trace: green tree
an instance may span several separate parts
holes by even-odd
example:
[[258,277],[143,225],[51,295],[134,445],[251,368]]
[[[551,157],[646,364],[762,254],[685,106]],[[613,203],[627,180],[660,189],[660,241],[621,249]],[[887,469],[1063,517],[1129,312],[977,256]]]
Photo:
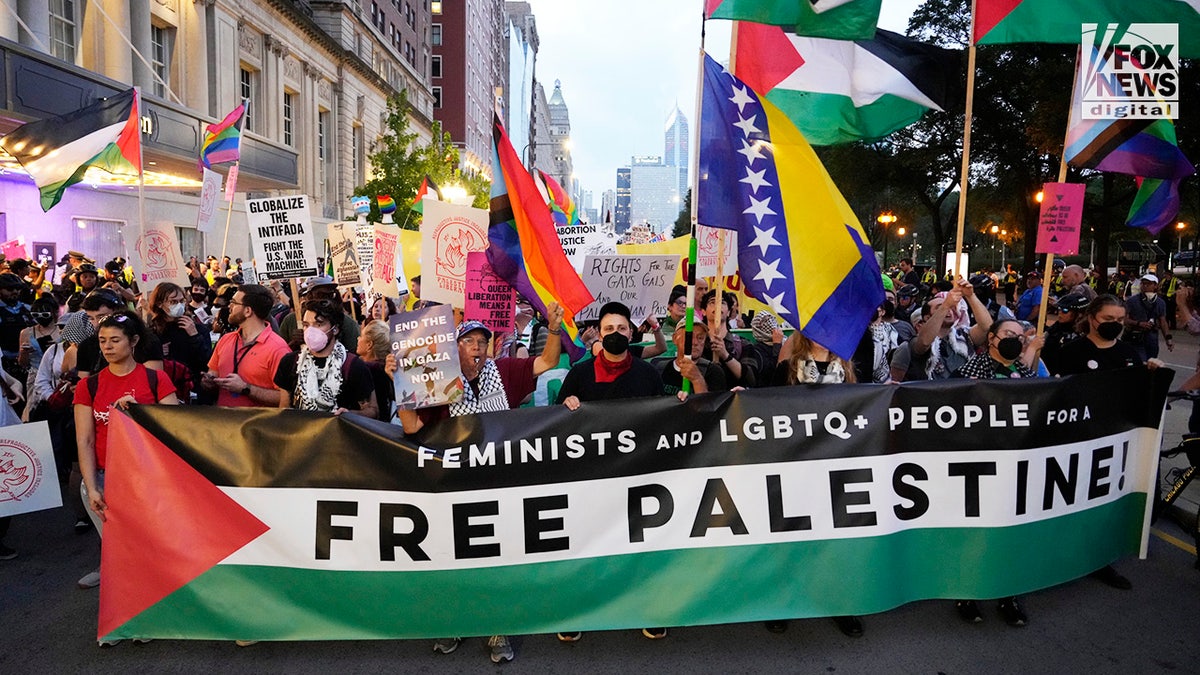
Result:
[[459,151],[453,144],[449,133],[443,131],[440,123],[434,122],[431,142],[423,145],[418,143],[418,135],[409,128],[409,107],[405,91],[388,98],[386,127],[377,149],[369,157],[374,173],[366,184],[355,188],[355,194],[372,197],[372,209],[369,219],[377,222],[380,217],[374,198],[379,195],[390,195],[397,204],[396,220],[408,229],[419,229],[420,214],[409,213],[409,207],[426,174],[442,188],[457,184],[474,196],[473,205],[478,208],[488,208],[490,184],[482,175],[465,175],[458,169]]
[[685,196],[682,209],[679,214],[674,224],[672,232],[672,238],[687,236],[691,234],[691,210],[692,190],[689,188]]

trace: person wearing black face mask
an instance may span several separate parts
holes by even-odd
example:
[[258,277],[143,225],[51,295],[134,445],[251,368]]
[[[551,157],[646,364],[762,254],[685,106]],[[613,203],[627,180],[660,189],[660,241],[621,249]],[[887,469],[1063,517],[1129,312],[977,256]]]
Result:
[[1061,348],[1059,356],[1058,374],[1065,375],[1114,369],[1145,364],[1152,369],[1162,364],[1158,359],[1143,360],[1134,346],[1130,343],[1119,339],[1125,327],[1126,311],[1125,305],[1116,296],[1105,294],[1098,297],[1087,306],[1081,326],[1086,332],[1083,336],[1066,344]]
[[585,401],[655,396],[663,393],[662,380],[655,368],[643,360],[632,355],[629,350],[630,337],[632,333],[631,314],[628,307],[618,302],[609,302],[602,307],[599,315],[602,350],[594,359],[586,360],[575,365],[563,381],[557,402],[575,411]]
[[1020,323],[1014,320],[1002,320],[993,323],[988,332],[986,353],[978,354],[969,359],[957,373],[959,377],[974,379],[1000,379],[1037,377],[1035,372],[1020,360],[1025,347],[1025,333]]

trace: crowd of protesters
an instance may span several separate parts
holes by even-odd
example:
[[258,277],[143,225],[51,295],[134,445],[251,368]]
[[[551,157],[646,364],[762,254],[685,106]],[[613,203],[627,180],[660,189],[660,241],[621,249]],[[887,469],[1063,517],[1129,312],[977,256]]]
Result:
[[[73,250],[55,268],[17,260],[0,263],[0,381],[11,422],[47,420],[65,489],[79,534],[102,530],[106,507],[103,494],[108,414],[131,403],[279,407],[338,414],[353,413],[394,423],[416,438],[447,417],[557,403],[573,411],[592,401],[719,392],[755,387],[860,383],[888,384],[959,377],[980,379],[1042,377],[1138,365],[1157,367],[1160,347],[1172,348],[1177,315],[1188,330],[1200,334],[1200,310],[1189,288],[1168,275],[1145,274],[1135,281],[1116,274],[1108,285],[1077,266],[1056,266],[1048,305],[1056,319],[1042,336],[1036,330],[1043,284],[1036,270],[1019,277],[1010,267],[999,275],[985,271],[960,280],[939,279],[902,259],[897,278],[885,277],[886,296],[849,360],[795,331],[788,338],[781,320],[767,312],[741,312],[736,294],[720,292],[699,279],[692,308],[696,317],[690,339],[685,330],[688,295],[683,286],[672,289],[664,314],[636,323],[628,307],[613,301],[600,309],[598,320],[580,326],[586,355],[573,361],[563,346],[563,310],[552,302],[541,316],[524,297],[516,300],[513,334],[496,335],[483,323],[461,320],[456,331],[465,395],[453,404],[413,411],[395,409],[389,317],[433,304],[419,298],[420,277],[412,279],[409,297],[354,297],[323,275],[303,282],[298,311],[287,286],[246,283],[240,260],[190,259],[188,286],[162,282],[145,294],[127,262],[119,257],[101,265]],[[1008,624],[1021,627],[1028,620],[1017,597],[1001,598],[997,609]],[[514,658],[506,635],[487,640],[493,662]],[[957,611],[968,623],[984,620],[976,599],[958,600]],[[864,634],[858,617],[836,617],[837,627],[850,637]],[[1118,588],[1131,588],[1128,580],[1108,566],[1094,576]],[[0,561],[18,555],[2,541],[11,519],[0,519]],[[463,640],[449,636],[434,643],[437,653],[453,652]],[[82,589],[101,584],[98,569],[78,580]],[[656,626],[642,631],[648,639],[664,638],[668,629]],[[787,621],[768,621],[768,630],[782,633]],[[560,641],[581,640],[581,633],[559,633]]]

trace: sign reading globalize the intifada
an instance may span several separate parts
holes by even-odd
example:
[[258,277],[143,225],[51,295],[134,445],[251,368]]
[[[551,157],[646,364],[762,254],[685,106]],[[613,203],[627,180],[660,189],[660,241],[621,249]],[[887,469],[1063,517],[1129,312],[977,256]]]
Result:
[[141,405],[111,418],[99,628],[100,637],[297,640],[509,634],[723,623],[880,612],[919,599],[1010,596],[1076,579],[1126,554],[1144,554],[1163,404],[1172,372],[1135,369],[1055,379],[781,387],[694,396],[585,403],[576,412],[557,406],[449,418],[406,440],[394,426],[350,414],[339,416],[290,410]]

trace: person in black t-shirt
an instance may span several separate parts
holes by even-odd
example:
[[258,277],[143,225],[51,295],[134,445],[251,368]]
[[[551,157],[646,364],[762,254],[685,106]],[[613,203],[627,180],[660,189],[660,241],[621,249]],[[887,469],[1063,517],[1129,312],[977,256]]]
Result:
[[334,300],[321,299],[306,301],[302,308],[303,345],[300,352],[287,354],[280,361],[273,381],[281,392],[280,407],[340,414],[346,411],[356,412],[366,417],[378,417],[378,408],[373,377],[367,365],[338,341],[337,337],[343,323],[344,315],[341,304]]

